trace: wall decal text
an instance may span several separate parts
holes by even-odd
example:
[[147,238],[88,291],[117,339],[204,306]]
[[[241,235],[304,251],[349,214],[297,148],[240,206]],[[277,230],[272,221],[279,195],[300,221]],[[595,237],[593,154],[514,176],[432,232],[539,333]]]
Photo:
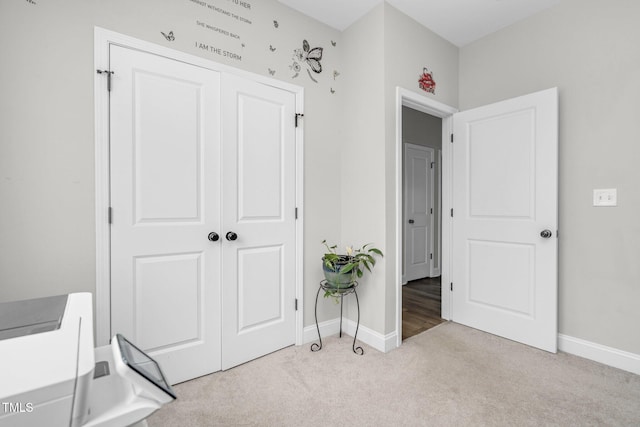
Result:
[[195,45],[198,48],[209,52],[213,55],[217,55],[238,61],[242,61],[242,55],[232,52],[210,45],[206,43],[198,42],[196,40]]

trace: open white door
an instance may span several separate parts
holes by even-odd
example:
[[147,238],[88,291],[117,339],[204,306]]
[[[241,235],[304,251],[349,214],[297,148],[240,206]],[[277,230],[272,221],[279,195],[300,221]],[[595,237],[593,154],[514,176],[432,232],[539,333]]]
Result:
[[220,120],[219,73],[159,56],[112,45],[110,53],[111,68],[114,72],[111,96],[111,204],[113,211],[111,231],[111,334],[121,333],[159,362],[171,384],[220,370],[220,243],[207,240],[210,232],[220,232],[220,178],[219,174]]
[[552,352],[557,352],[557,255],[558,121],[557,90],[555,88],[454,114],[453,173],[453,232],[452,243],[453,321]]
[[226,369],[295,343],[295,231],[295,183],[295,95],[291,92],[224,73],[222,81],[223,117],[223,137],[222,170],[226,191],[223,203],[223,292],[222,369]]

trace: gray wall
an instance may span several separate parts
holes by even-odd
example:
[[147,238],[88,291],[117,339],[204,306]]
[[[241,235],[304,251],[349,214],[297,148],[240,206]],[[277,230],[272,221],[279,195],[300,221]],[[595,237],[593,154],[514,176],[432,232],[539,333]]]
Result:
[[[458,96],[457,48],[383,2],[346,32],[340,33],[282,5],[277,0],[250,0],[251,10],[245,10],[226,0],[127,1],[61,0],[56,2],[11,0],[0,2],[0,50],[3,54],[0,81],[0,204],[0,301],[95,290],[94,158],[93,33],[97,26],[254,72],[305,87],[305,276],[305,325],[313,324],[313,301],[321,274],[322,239],[342,245],[373,242],[387,255],[362,287],[363,324],[384,335],[395,330],[395,127],[395,86],[400,85],[420,93],[417,82],[424,66],[434,71],[437,87],[434,99],[455,106]],[[295,78],[291,69],[294,50],[302,47],[302,40],[324,48],[323,73],[311,80],[304,70]],[[252,24],[212,11],[207,5],[213,5],[250,19]],[[242,60],[235,60],[201,47],[200,43],[241,55]],[[322,303],[319,317],[328,319],[337,315],[337,307]],[[240,39],[198,26],[198,21],[240,35]],[[353,187],[357,187],[369,196],[351,197]],[[167,41],[160,32],[174,31],[175,41]]]
[[[373,242],[387,254],[362,291],[363,324],[384,335],[394,331],[396,318],[395,283],[395,88],[399,85],[461,110],[550,87],[560,87],[560,333],[640,354],[640,337],[634,329],[640,320],[636,302],[640,300],[640,194],[635,188],[640,176],[636,165],[640,159],[640,96],[639,66],[640,4],[635,0],[565,0],[558,6],[460,49],[458,49],[384,2],[342,34],[271,0],[251,0],[250,24],[218,16],[190,0],[163,1],[87,0],[35,1],[5,0],[0,3],[0,177],[0,301],[95,289],[93,34],[95,25],[265,75],[274,70],[276,78],[305,87],[305,325],[313,323],[313,300],[320,276],[321,239],[343,244]],[[314,83],[304,72],[294,79],[289,66],[303,39],[324,48],[323,72]],[[618,208],[592,208],[592,188],[619,188]],[[416,82],[424,66],[432,70],[437,84],[435,96],[421,91]],[[196,47],[197,40],[242,54],[241,62]],[[197,26],[196,20],[209,22],[241,35],[241,41]],[[348,197],[364,178],[369,197]],[[325,303],[320,316],[337,316],[336,308]],[[166,41],[159,31],[175,31],[175,42]],[[236,7],[226,0],[206,0],[225,8]]]
[[[640,180],[640,121],[638,117],[640,110],[640,50],[637,45],[640,40],[640,3],[636,0],[563,0],[560,5],[460,49],[460,108],[465,109],[555,86],[559,88],[560,117],[559,162],[560,195],[559,206],[559,329],[560,333],[640,355],[640,311],[638,307],[640,296],[640,194],[637,187]],[[592,206],[592,191],[596,188],[618,188],[618,206],[614,208],[597,208]]]
[[[342,199],[342,236],[344,241],[358,244],[373,242],[384,251],[385,257],[358,290],[361,300],[362,323],[382,335],[394,333],[396,324],[396,282],[397,272],[395,267],[396,179],[395,93],[398,85],[455,107],[458,96],[458,49],[388,4],[382,3],[343,33],[343,58],[345,70],[349,70],[349,75],[343,82],[346,88],[345,112],[341,125],[344,131],[344,149],[342,178],[345,188]],[[433,71],[436,84],[436,94],[429,94],[419,89],[417,81],[425,66]],[[353,306],[349,306],[349,316],[354,318]]]
[[442,149],[442,119],[413,109],[408,107],[402,106],[402,133],[404,142],[430,147],[436,150]]
[[[458,48],[388,4],[385,3],[385,83],[385,177],[386,199],[386,251],[391,255],[396,251],[395,243],[396,237],[395,229],[398,219],[396,215],[396,167],[395,163],[396,141],[396,87],[401,87],[415,92],[452,107],[458,107]],[[398,274],[395,268],[395,257],[391,256],[387,259],[386,284],[386,317],[385,332],[389,333],[395,330],[396,316],[396,278]],[[427,93],[418,87],[418,78],[425,66],[432,71],[436,85],[435,94]]]
[[[341,236],[344,244],[352,244],[358,247],[371,242],[389,256],[384,233],[385,219],[383,215],[385,204],[383,164],[384,160],[384,92],[382,84],[384,76],[384,54],[371,55],[370,46],[382,47],[384,38],[383,23],[383,7],[379,6],[343,32],[343,62],[346,73],[344,82],[345,92],[344,114],[340,123],[343,133],[344,144],[339,154],[342,164],[341,182]],[[358,294],[361,302],[361,323],[378,332],[384,332],[384,283],[386,264],[384,259],[377,263],[373,274],[368,274],[359,280]],[[355,321],[355,308],[353,298],[349,298],[348,316]]]
[[[313,303],[321,274],[322,239],[340,240],[340,212],[328,200],[335,200],[335,187],[326,184],[326,176],[339,176],[340,164],[335,162],[335,153],[341,145],[337,127],[329,125],[338,122],[343,94],[341,76],[334,77],[334,70],[344,73],[340,63],[341,33],[272,0],[249,0],[250,10],[225,0],[206,0],[199,3],[189,0],[156,1],[152,0],[70,0],[48,1],[2,0],[0,4],[0,50],[2,54],[0,76],[0,300],[4,301],[82,291],[93,292],[95,288],[94,91],[94,25],[256,73],[279,79],[305,88],[304,146],[305,150],[305,325],[313,323]],[[307,39],[312,47],[323,47],[322,72],[311,79],[304,68],[296,78],[291,67],[295,49],[301,49],[303,39]],[[332,304],[321,304],[319,316],[330,319],[340,311]],[[221,29],[228,34],[198,26],[198,21]],[[160,33],[174,31],[175,41],[169,41]],[[234,14],[225,15],[210,9],[208,4]],[[241,61],[224,55],[224,50],[240,55]],[[210,46],[205,51],[197,43]]]

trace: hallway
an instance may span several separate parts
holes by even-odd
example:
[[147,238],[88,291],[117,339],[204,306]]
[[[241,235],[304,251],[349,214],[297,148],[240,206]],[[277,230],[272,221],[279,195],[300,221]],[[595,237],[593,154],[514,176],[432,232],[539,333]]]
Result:
[[412,281],[402,287],[402,338],[403,340],[436,326],[445,321],[441,317],[441,277],[427,278]]

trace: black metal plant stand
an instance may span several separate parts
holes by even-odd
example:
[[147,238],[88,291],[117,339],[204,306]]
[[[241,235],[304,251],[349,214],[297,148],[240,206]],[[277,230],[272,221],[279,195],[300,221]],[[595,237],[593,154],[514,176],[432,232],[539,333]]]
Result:
[[356,340],[359,327],[360,317],[360,313],[358,296],[356,290],[358,283],[357,281],[353,281],[349,286],[338,289],[330,285],[326,280],[322,280],[320,283],[315,302],[315,318],[319,341],[319,344],[314,342],[311,346],[311,351],[317,351],[321,350],[323,346],[319,327],[318,323],[317,312],[318,298],[321,291],[329,291],[335,296],[340,296],[340,331],[339,336],[342,337],[343,298],[344,296],[352,293],[355,295],[357,307],[357,325],[353,340],[352,347],[353,352],[360,355],[364,355],[364,349],[360,346],[356,347]]

